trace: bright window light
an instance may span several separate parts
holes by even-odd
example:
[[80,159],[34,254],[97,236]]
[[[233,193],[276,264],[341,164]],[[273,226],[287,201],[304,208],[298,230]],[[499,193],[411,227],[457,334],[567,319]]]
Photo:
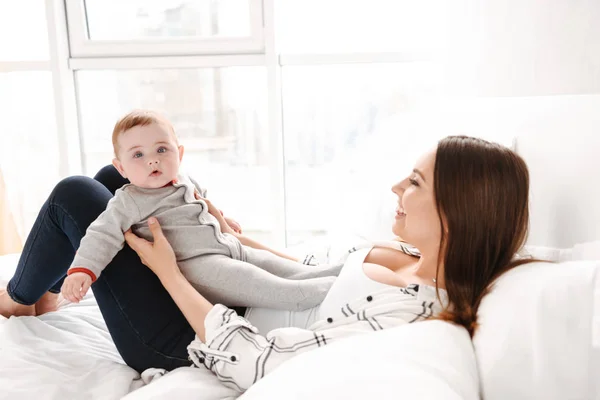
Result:
[[187,37],[241,37],[250,35],[250,20],[249,5],[247,0],[150,0],[126,1],[86,0],[85,4],[90,40],[128,40]]
[[45,7],[45,0],[0,0],[0,61],[40,61],[49,59],[49,53]]

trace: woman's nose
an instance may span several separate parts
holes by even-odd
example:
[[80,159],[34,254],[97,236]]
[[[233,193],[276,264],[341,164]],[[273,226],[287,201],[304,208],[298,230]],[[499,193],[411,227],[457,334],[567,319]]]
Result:
[[392,192],[393,192],[398,195],[401,195],[405,190],[404,184],[403,186],[404,181],[401,181],[392,186]]

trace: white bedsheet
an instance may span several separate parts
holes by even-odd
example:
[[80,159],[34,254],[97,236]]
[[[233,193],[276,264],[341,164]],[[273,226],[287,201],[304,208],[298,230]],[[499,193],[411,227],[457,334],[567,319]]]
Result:
[[[57,312],[49,313],[40,317],[22,317],[6,319],[0,315],[0,400],[35,400],[120,399],[130,393],[128,399],[173,399],[179,396],[216,400],[233,400],[240,394],[223,386],[210,371],[191,368],[181,368],[170,374],[168,379],[163,378],[146,386],[137,372],[124,364],[109,334],[92,292],[90,290],[83,301],[78,304],[63,303]],[[4,286],[12,276],[18,260],[18,255],[0,256],[0,285]]]
[[[141,385],[138,373],[124,364],[110,337],[93,295],[89,295],[79,304],[70,304],[62,307],[59,311],[39,317],[0,318],[0,399],[119,399],[132,389]],[[2,256],[0,260],[0,279],[3,285],[12,275],[17,261],[17,256]]]

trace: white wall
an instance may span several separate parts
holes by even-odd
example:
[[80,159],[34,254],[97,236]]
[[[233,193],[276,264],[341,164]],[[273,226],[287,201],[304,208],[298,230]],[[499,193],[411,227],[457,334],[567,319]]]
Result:
[[600,12],[600,0],[500,0],[485,1],[477,0],[453,0],[444,3],[447,11],[445,34],[448,90],[457,93],[496,96],[528,96],[535,95],[600,93]]
[[498,1],[456,0],[446,3],[448,14],[446,30],[447,52],[445,56],[447,94],[466,97],[461,101],[447,103],[454,120],[449,126],[471,133],[495,131],[499,134],[503,131],[519,137],[518,150],[528,162],[531,175],[531,221],[530,244],[558,247],[568,247],[584,241],[600,240],[600,22],[600,0],[508,0]]

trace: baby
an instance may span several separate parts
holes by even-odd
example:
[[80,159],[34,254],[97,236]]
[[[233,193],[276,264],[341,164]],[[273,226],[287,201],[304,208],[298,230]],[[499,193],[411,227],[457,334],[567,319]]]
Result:
[[173,249],[182,272],[195,288],[211,302],[235,306],[262,307],[295,310],[302,310],[321,303],[343,265],[325,266],[309,266],[275,255],[270,252],[245,246],[233,235],[221,232],[219,221],[208,210],[207,203],[201,198],[206,197],[206,191],[191,178],[178,173],[185,148],[180,145],[170,122],[155,112],[137,110],[128,114],[116,123],[113,133],[114,165],[121,175],[131,181],[115,193],[104,212],[89,226],[72,263],[62,288],[63,296],[73,301],[79,301],[106,266],[124,245],[124,232],[130,229],[137,235],[149,240],[153,240],[147,222],[150,217],[156,217]]

